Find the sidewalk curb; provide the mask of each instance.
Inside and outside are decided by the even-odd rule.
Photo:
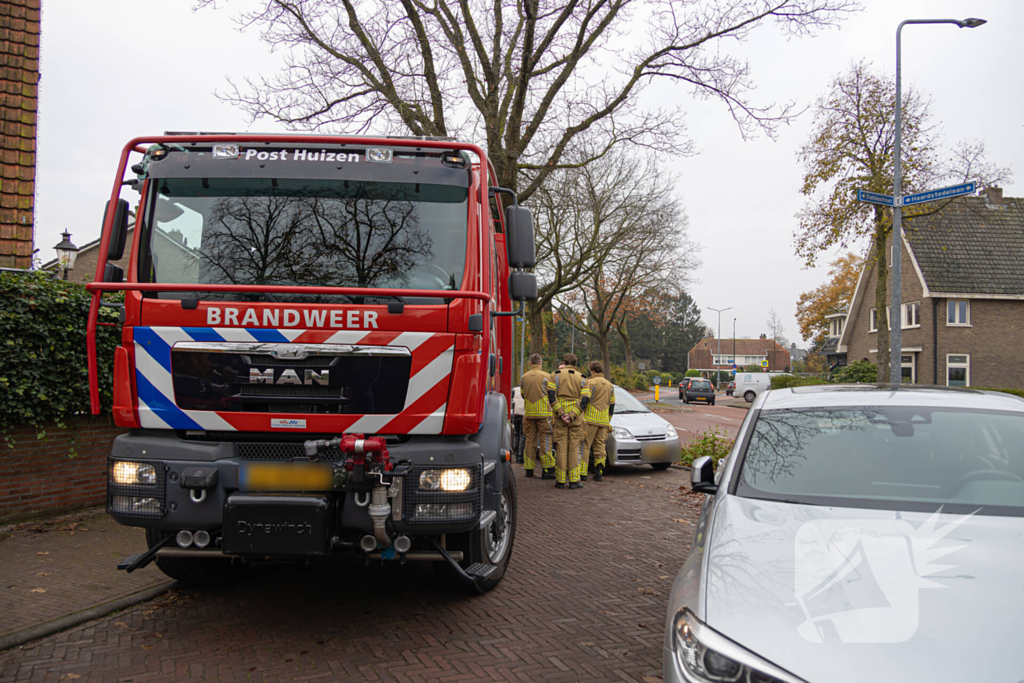
[[[133,606],[152,599],[179,585],[177,581],[168,581],[151,587],[72,614],[0,637],[0,653],[30,641],[40,639]]]

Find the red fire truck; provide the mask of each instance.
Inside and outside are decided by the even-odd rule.
[[[493,186],[494,171],[480,147],[448,140],[295,135],[169,134],[132,140],[124,147],[104,223],[88,328],[92,411],[100,411],[95,332],[105,292],[124,291],[122,340],[114,356],[113,413],[117,424],[130,429],[115,440],[108,465],[107,510],[119,523],[145,528],[149,548],[118,565],[129,572],[153,561],[170,576],[189,583],[222,582],[257,562],[354,560],[359,562],[428,561],[479,593],[500,582],[510,558],[517,521],[516,485],[510,461],[513,321],[525,301],[536,297],[535,263],[532,217],[510,190]],[[128,202],[119,197],[125,185],[140,193],[125,273],[119,264],[128,244]]]

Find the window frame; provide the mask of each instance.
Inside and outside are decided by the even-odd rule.
[[[947,304],[946,327],[971,327],[971,304],[970,299],[948,299]],[[950,307],[955,305],[954,311],[956,311],[956,318],[959,318],[959,303],[965,303],[965,321],[958,321],[950,322]]]
[[[877,322],[877,308],[873,307],[869,309],[869,333],[875,333],[878,331]]]
[[[920,301],[901,304],[902,312],[901,321],[902,329],[912,329],[921,327],[920,317],[921,303]],[[912,310],[911,306],[916,311],[914,324],[908,324],[910,316],[908,314],[909,310]]]
[[[961,386],[950,384],[949,370],[956,368],[961,368],[965,369],[965,382],[964,387],[971,387],[970,369],[971,361],[971,354],[967,353],[946,353],[946,386]],[[951,363],[950,358],[954,356],[967,358],[964,362]]]

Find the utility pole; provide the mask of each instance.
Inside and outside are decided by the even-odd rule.
[[[724,309],[718,309],[707,307],[708,309],[718,313],[718,362],[716,365],[716,389],[718,383],[720,380],[721,354],[721,313],[728,310],[731,310],[732,307],[722,308]]]

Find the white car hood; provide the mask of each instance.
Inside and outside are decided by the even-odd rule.
[[[1020,571],[1024,564],[1024,518],[884,511],[779,503],[728,496],[716,507],[704,571],[707,624],[730,639],[809,682],[914,681],[977,681],[1015,683],[1024,680],[1024,650],[1019,642],[1024,629],[1024,593]]]
[[[634,436],[664,436],[667,432],[668,422],[654,413],[629,413],[621,415],[617,413],[612,416],[611,423],[612,427],[621,427],[627,429]]]

